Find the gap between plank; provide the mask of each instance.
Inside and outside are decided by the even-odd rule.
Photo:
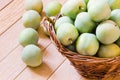
[[[15,22],[10,25],[10,27],[9,27],[1,33],[0,32],[0,36],[7,31],[17,22],[21,19],[21,18],[22,17],[18,18]]]
[[[22,74],[27,67],[27,65],[17,76],[12,80],[14,80],[21,74]]]
[[[5,6],[0,9],[0,11],[1,11],[10,4],[15,0],[13,0],[11,1],[5,5]]]
[[[61,65],[62,67],[62,64],[66,61],[66,57],[65,56],[65,60],[63,60],[59,66],[51,73],[52,74],[48,76],[50,77],[47,78],[47,80],[58,70]]]
[[[9,55],[7,55],[0,60],[0,62],[1,62],[11,54],[9,53],[11,53],[20,45],[15,45],[17,46],[13,48],[8,54]]]
[[[9,55],[7,55],[2,59],[0,61],[1,62],[11,54],[9,53],[12,53],[19,45],[20,44],[16,45],[17,46],[13,48],[8,54]],[[43,51],[53,42],[51,42],[41,51]]]

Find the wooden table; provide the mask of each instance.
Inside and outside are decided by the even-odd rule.
[[[24,8],[24,0],[0,0],[0,80],[85,80],[78,74],[74,68],[67,59],[58,52],[56,48],[50,40],[49,37],[46,36],[41,29],[41,27],[38,31],[40,36],[39,41],[38,43],[43,52],[43,64],[36,68],[32,68],[25,65],[21,59],[21,53],[23,49],[23,47],[19,44],[18,39],[18,38],[20,34],[24,29],[24,28],[21,21],[21,17],[25,11]],[[44,6],[46,5],[49,0],[43,0]],[[66,1],[64,0],[59,0],[62,4]],[[114,79],[116,80],[120,80],[120,78],[118,79]]]
[[[43,54],[43,64],[40,66],[36,68],[32,68],[25,65],[21,59],[21,53],[23,49],[23,47],[19,44],[18,39],[18,38],[20,34],[24,29],[24,25],[23,27],[21,20],[21,17],[25,11],[24,8],[24,0],[0,0],[0,80],[81,80],[81,76],[77,73],[75,69],[71,66],[69,61],[57,51],[56,47],[52,44],[49,38],[49,37],[46,36],[40,28],[39,31],[40,36],[39,41],[40,48],[42,48]],[[49,0],[43,0],[44,6],[46,5]],[[58,0],[63,4],[65,0]]]

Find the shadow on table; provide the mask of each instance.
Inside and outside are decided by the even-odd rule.
[[[38,75],[42,76],[43,77],[48,77],[50,74],[51,73],[53,72],[51,68],[45,63],[43,62],[41,65],[35,68],[29,67],[31,71]]]

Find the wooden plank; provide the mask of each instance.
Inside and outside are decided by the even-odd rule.
[[[8,57],[4,60],[1,62],[0,63],[0,76],[3,78],[0,80],[13,80],[13,78],[17,76],[19,72],[20,73],[26,66],[22,61],[20,56],[21,56],[22,47],[20,46],[14,50],[9,56],[10,57]]]
[[[14,0],[0,0],[0,11],[3,9],[13,1]]]
[[[12,80],[25,69],[26,71],[25,67],[26,69],[26,65],[22,62],[20,58],[20,54],[22,50],[22,47],[21,46],[17,47],[18,43],[19,42],[16,42],[18,38],[18,36],[21,31],[22,30],[25,28],[16,27],[18,28],[15,27],[17,26],[22,23],[18,21],[16,24],[15,24],[11,22],[10,23],[9,25],[6,24],[10,29],[7,28],[7,32],[5,29],[6,32],[2,35],[0,37],[1,42],[0,40],[2,46],[3,46],[0,50],[1,55],[2,54],[7,54],[3,56],[5,57],[2,57],[2,61],[0,63],[0,75],[2,80]],[[44,45],[49,44],[48,40],[42,36],[42,38],[40,38],[39,43],[39,44],[42,48],[42,45],[44,49],[45,47],[46,46]],[[49,62],[50,61],[46,59],[48,58],[46,57],[45,61],[45,65],[48,61],[48,63],[50,65],[49,63],[52,63],[52,61]],[[60,61],[60,59],[57,60],[57,59],[59,56],[53,59],[55,60]],[[55,69],[55,67],[52,67],[55,65],[51,65],[51,67]],[[55,63],[58,65],[60,65],[60,63]],[[53,50],[55,50],[50,48],[51,49],[47,51]],[[8,56],[8,54],[10,51],[11,53]],[[50,56],[48,52],[45,52]],[[2,21],[1,19],[0,23],[1,25],[1,21]],[[7,22],[5,21],[6,22],[2,24],[4,24]],[[49,58],[51,59],[54,57]],[[4,47],[3,45],[5,44],[5,45]],[[53,51],[50,52],[53,53]],[[8,22],[9,24],[9,19]],[[12,50],[15,49],[14,51]],[[1,12],[0,14],[1,16]],[[4,28],[6,28],[5,26]],[[9,49],[8,47],[9,45]],[[12,25],[14,26],[11,26]],[[19,31],[20,29],[20,32]],[[2,51],[3,50],[5,51]],[[8,52],[5,52],[6,51]],[[11,52],[12,51],[14,52]]]
[[[0,35],[4,32],[12,26],[10,25],[12,25],[19,19],[20,19],[21,16],[24,12],[24,7],[23,3],[24,5],[24,0],[14,0],[14,1],[0,12]]]
[[[19,43],[18,44],[18,39],[19,35],[22,31],[24,28],[21,23],[21,20],[20,20],[15,24],[7,31],[2,35],[0,37],[0,45],[3,45],[1,46],[0,47],[0,53],[1,57],[0,55],[0,61],[10,53]]]
[[[25,63],[23,63],[23,61],[21,59],[21,54],[23,47],[22,46],[18,46],[11,54],[2,61],[0,63],[0,72],[1,80],[13,80],[17,75],[23,71],[26,67]],[[45,55],[45,52],[42,53]],[[47,44],[46,47],[48,46]],[[43,50],[46,48],[42,49]]]
[[[19,21],[17,22],[16,23],[16,24],[12,26],[12,28],[2,35],[0,37],[0,45],[2,45],[4,46],[1,46],[0,53],[1,53],[0,60],[4,58],[11,50],[15,48],[18,43],[18,37],[20,33],[23,29],[22,23],[23,22]],[[0,26],[1,24],[4,30],[5,28],[10,26],[10,24],[11,26],[13,21],[11,22],[7,22],[10,20],[8,18],[10,17],[6,18],[5,16],[6,21],[3,20],[2,22],[2,18],[5,18],[1,16],[0,21],[1,19],[0,24]],[[14,1],[11,5],[6,8],[8,9],[4,8],[6,9],[2,12],[5,13],[6,11],[7,10],[12,7],[14,6],[12,5],[16,3],[17,5],[19,2],[22,4],[24,4],[19,1],[21,1],[22,0],[17,0],[18,3],[15,2],[17,1]],[[12,13],[12,12],[10,12],[10,11],[6,14]],[[5,14],[3,14],[3,16],[7,15]],[[0,29],[1,31],[5,31],[1,29]],[[41,42],[42,40],[44,38],[41,38]],[[12,15],[13,18],[13,13]],[[0,14],[2,14],[1,12]],[[13,19],[12,17],[11,19]],[[3,26],[2,24],[3,22]],[[15,9],[15,6],[14,7]],[[7,25],[4,25],[5,24]]]
[[[71,66],[70,62],[66,59],[66,60],[54,73],[48,80],[82,80],[81,77],[74,68],[75,67]]]
[[[28,67],[24,70],[26,71],[24,71],[14,80],[47,80],[48,77],[62,64],[65,59],[66,58],[62,56],[56,49],[52,43],[45,51],[46,54],[43,58],[43,63],[40,67],[36,68],[30,68]]]
[[[25,69],[26,65],[22,62],[21,58],[21,54],[23,47],[19,45],[14,51],[9,54],[9,56],[8,56],[3,60],[0,62],[0,74],[1,78],[0,79],[2,78],[2,80],[12,80],[20,73]],[[48,42],[44,40],[43,42],[43,40],[39,40],[39,44],[41,49],[43,50],[49,45],[50,45],[51,42],[50,41]],[[43,52],[44,56],[46,52]]]
[[[70,61],[66,60],[65,61],[53,74],[53,76],[52,74],[48,80],[94,80],[92,79],[86,79],[79,75],[73,66],[71,66]],[[120,80],[120,75],[117,76],[113,78],[107,78],[107,80]]]

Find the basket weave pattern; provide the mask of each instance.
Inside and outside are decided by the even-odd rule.
[[[89,56],[84,56],[79,54],[75,52],[73,52],[64,47],[57,39],[56,36],[54,29],[54,23],[58,17],[56,19],[52,20],[50,18],[46,17],[45,16],[42,22],[42,23],[44,26],[45,27],[46,27],[50,35],[50,37],[52,41],[55,45],[60,53],[65,56],[69,59],[71,63],[75,68],[78,72],[79,74],[86,78],[94,80],[107,80],[108,77],[112,77],[113,78],[120,73],[120,56],[112,58],[101,58]]]

